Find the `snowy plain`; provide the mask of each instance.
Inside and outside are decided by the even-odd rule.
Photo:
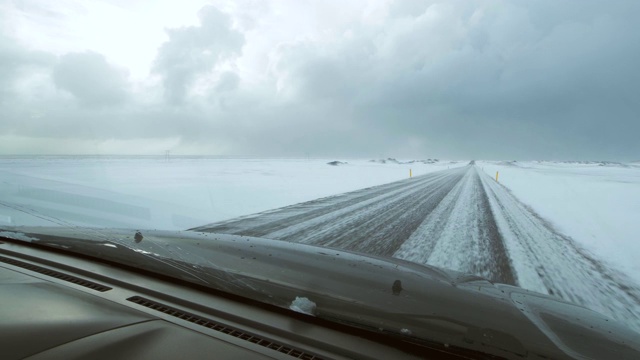
[[[410,169],[414,177],[430,172],[467,165],[468,161],[439,161],[432,164],[419,162],[400,164],[394,161],[374,162],[367,160],[340,159],[341,165],[328,165],[336,159],[229,159],[198,157],[123,157],[95,156],[73,157],[42,156],[38,157],[0,157],[0,201],[6,206],[0,206],[0,225],[67,225],[172,230],[180,230],[350,191],[409,178]]]

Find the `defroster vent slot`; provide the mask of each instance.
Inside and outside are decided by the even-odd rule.
[[[139,296],[135,296],[127,299],[127,300],[140,305],[193,323],[223,333],[233,336],[288,355],[298,359],[321,360],[321,357],[293,347],[281,344],[277,342],[263,338],[229,326],[221,324],[209,319],[148,299]]]
[[[67,274],[32,264],[13,259],[0,256],[0,262],[8,264],[39,273],[51,277],[95,290],[101,292],[105,292],[113,288],[103,285]]]

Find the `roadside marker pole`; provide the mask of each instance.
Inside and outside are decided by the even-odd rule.
[[[412,170],[411,168],[409,172],[410,178],[412,177]]]
[[[496,173],[496,178],[495,176],[496,182],[498,182],[499,174],[498,170]]]

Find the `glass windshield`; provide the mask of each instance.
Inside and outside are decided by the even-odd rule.
[[[404,313],[402,321],[390,322],[379,310],[380,301],[417,310],[427,294],[407,292],[406,274],[427,272],[429,281],[458,284],[459,272],[495,283],[514,286],[585,307],[640,332],[640,221],[640,130],[638,93],[640,53],[639,1],[561,3],[557,2],[441,1],[300,2],[296,1],[98,1],[70,0],[53,2],[11,1],[0,3],[0,233],[65,248],[91,253],[98,246],[115,245],[114,258],[134,256],[139,266],[226,291],[237,291],[213,281],[229,274],[254,290],[241,295],[264,302],[375,328],[378,320],[397,334],[414,336],[428,314],[418,311]],[[260,267],[221,266],[194,256],[198,246],[220,247],[214,236],[242,236],[251,246],[274,242],[263,250],[287,246],[280,263],[260,262]],[[316,311],[309,311],[304,284],[324,275],[333,277],[320,292],[332,301],[315,300]],[[359,298],[357,278],[371,278],[371,287],[384,295]],[[357,254],[370,255],[382,262],[361,271]],[[350,298],[368,312],[336,310]],[[251,247],[243,250],[253,257],[266,256]],[[392,269],[402,263],[404,276]],[[281,280],[285,291],[272,284]],[[521,308],[511,297],[508,304]]]

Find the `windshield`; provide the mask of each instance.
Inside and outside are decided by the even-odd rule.
[[[532,291],[596,311],[640,332],[640,182],[639,101],[640,26],[636,18],[640,3],[631,1],[565,3],[554,1],[511,3],[500,1],[373,1],[369,2],[225,1],[138,2],[69,0],[52,2],[12,1],[0,3],[0,234],[93,255],[97,241],[129,252],[97,252],[120,260],[136,255],[133,265],[308,314],[372,327],[378,321],[400,336],[432,337],[409,327],[424,320],[418,310],[386,324],[379,312],[382,301],[416,310],[428,296],[407,294],[405,275],[456,283],[459,272]],[[237,236],[248,241],[247,258],[277,256],[279,262],[244,267],[198,254],[198,246],[214,249]],[[390,298],[362,297],[355,277],[375,277],[369,284]],[[308,282],[326,275],[332,279],[317,288],[310,306]],[[362,260],[357,253],[379,258],[367,271],[355,268]],[[227,287],[238,279],[253,292]],[[357,307],[338,311],[350,298]],[[412,264],[434,266],[415,270]],[[401,263],[404,275],[393,271]]]

